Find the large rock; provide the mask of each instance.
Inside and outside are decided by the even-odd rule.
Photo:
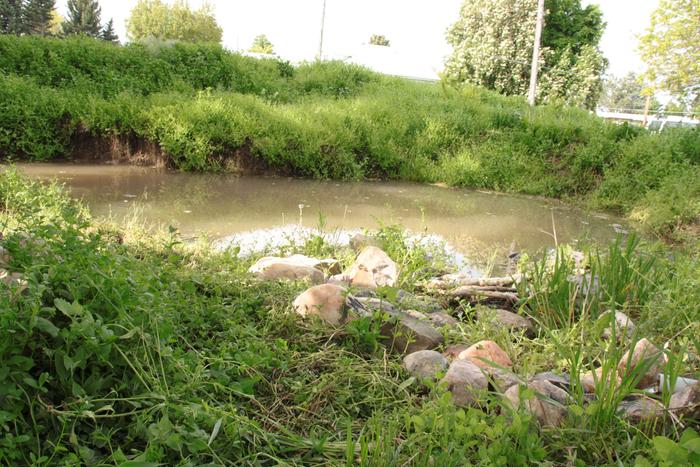
[[[632,336],[636,329],[636,327],[630,318],[624,313],[617,311],[612,312],[608,312],[602,315],[600,319],[603,320],[610,320],[611,322],[610,326],[606,327],[603,332],[602,337],[606,339],[610,339],[615,336],[616,340],[621,341]]]
[[[545,380],[535,380],[523,386],[517,385],[510,387],[505,393],[505,398],[512,408],[516,410],[523,408],[531,414],[536,417],[540,424],[544,426],[551,426],[555,427],[560,425],[566,413],[565,405],[569,402],[569,396],[565,391]],[[522,390],[526,387],[535,393],[533,397],[527,399],[521,398]]]
[[[338,261],[331,259],[320,260],[302,255],[293,255],[285,258],[277,257],[264,257],[259,260],[249,268],[249,272],[256,275],[263,280],[295,280],[307,278],[314,283],[319,284],[325,281],[324,270],[330,273],[338,269]]]
[[[478,406],[480,397],[483,392],[488,390],[488,380],[482,369],[469,360],[454,360],[450,366],[447,372],[441,381],[445,386],[448,391],[452,393],[453,401],[459,407]]]
[[[506,352],[497,345],[494,341],[484,340],[477,343],[469,347],[458,355],[457,359],[462,360],[471,360],[476,365],[482,368],[490,368],[496,365],[499,367],[510,368],[514,365]]]
[[[477,312],[477,320],[490,322],[499,327],[503,327],[516,332],[522,332],[529,337],[534,337],[535,331],[533,324],[529,319],[512,312],[503,309],[485,308],[480,308]]]
[[[441,333],[439,332],[428,322],[417,319],[399,311],[389,312],[390,319],[382,325],[380,332],[383,337],[388,348],[395,352],[407,354],[423,350],[434,349],[443,343],[444,339]]]
[[[422,350],[410,354],[403,358],[404,366],[412,375],[421,380],[434,378],[439,373],[443,372],[448,368],[449,362],[443,355],[438,352],[431,350]]]
[[[649,397],[641,396],[620,402],[618,409],[618,414],[622,417],[636,423],[651,421],[663,415],[665,411],[663,404]]]
[[[293,305],[295,311],[302,316],[308,316],[312,315],[317,316],[329,324],[336,326],[341,325],[348,321],[349,314],[346,305],[346,289],[337,285],[329,284],[325,284],[312,287],[302,293],[294,300]]]
[[[609,369],[607,374],[605,376],[605,382],[603,382],[603,368],[600,367],[592,371],[587,372],[581,375],[580,380],[582,386],[585,392],[588,393],[593,394],[597,392],[597,388],[604,384],[606,388],[617,388],[621,383],[620,377],[615,374],[613,378],[614,369]]]
[[[369,311],[397,312],[398,310],[393,304],[386,300],[378,298],[372,297],[359,297],[354,295],[355,299],[359,302]]]
[[[440,328],[445,327],[453,327],[458,325],[460,322],[451,316],[444,312],[432,312],[427,315],[427,317],[435,326]]]
[[[618,365],[618,374],[622,377],[638,368],[644,368],[643,374],[639,380],[636,387],[642,389],[650,387],[657,383],[658,375],[663,372],[663,367],[665,363],[665,355],[647,339],[643,338],[637,342],[630,356],[629,351],[624,354]]]
[[[694,419],[700,419],[700,383],[693,383],[695,384],[685,386],[681,389],[673,394],[670,399],[669,408],[676,415]]]
[[[398,271],[396,263],[382,250],[373,246],[367,246],[361,252],[352,266],[342,274],[340,278],[335,277],[334,280],[345,281],[350,285],[354,287],[374,289],[378,287],[389,286],[391,287],[395,285],[398,277]]]
[[[530,382],[537,381],[546,381],[558,387],[563,390],[568,392],[570,388],[570,377],[566,374],[556,374],[552,372],[542,372],[537,374],[530,378]]]

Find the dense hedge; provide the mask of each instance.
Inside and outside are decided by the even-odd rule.
[[[608,124],[580,109],[545,105],[532,111],[520,97],[507,98],[476,88],[455,89],[382,76],[356,66],[335,62],[301,64],[296,67],[275,59],[260,60],[233,54],[215,45],[169,44],[157,43],[120,46],[87,39],[64,40],[0,36],[0,158],[43,160],[69,155],[72,136],[79,132],[97,135],[132,134],[158,143],[177,167],[186,170],[222,170],[243,146],[257,160],[280,172],[323,178],[352,178],[375,177],[422,181],[444,181],[453,185],[562,197],[585,198],[597,206],[626,211],[665,236],[696,220],[700,209],[696,196],[700,189],[700,135],[697,130],[654,134],[633,126]],[[681,179],[690,196],[676,189]],[[673,198],[673,208],[664,205]]]

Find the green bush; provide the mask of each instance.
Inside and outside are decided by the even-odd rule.
[[[361,67],[340,62],[312,62],[296,66],[274,59],[260,60],[231,53],[217,45],[151,42],[119,46],[85,38],[60,39],[2,36],[0,40],[0,158],[43,160],[69,155],[75,133],[98,135],[137,135],[159,144],[177,168],[185,170],[225,170],[240,153],[249,153],[262,165],[286,174],[320,178],[383,178],[430,182],[444,181],[451,185],[582,200],[598,208],[632,212],[649,228],[665,236],[677,226],[695,224],[696,195],[673,190],[674,181],[683,174],[694,173],[700,161],[700,132],[691,130],[651,133],[636,127],[608,124],[580,109],[549,105],[532,109],[519,97],[506,97],[471,86],[459,89],[379,75]],[[679,206],[673,209],[663,205],[663,196],[671,196]]]

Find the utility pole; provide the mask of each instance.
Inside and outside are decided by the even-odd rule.
[[[323,0],[322,16],[321,23],[320,35],[319,48],[318,57],[319,61],[323,61],[323,41],[325,21],[326,4],[326,0]]]
[[[646,127],[648,122],[648,117],[651,104],[651,94],[647,94],[645,104],[644,113],[643,126]]]
[[[535,106],[538,74],[538,69],[539,53],[544,17],[544,0],[538,0],[536,25],[533,52],[528,100],[530,106]]]

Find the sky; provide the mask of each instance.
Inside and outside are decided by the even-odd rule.
[[[451,51],[445,40],[445,31],[457,18],[462,0],[326,0],[326,13],[323,54],[327,58],[343,59],[361,63],[380,72],[424,78],[434,78],[441,71],[444,59]],[[211,0],[217,21],[223,29],[223,44],[231,50],[246,50],[257,34],[265,34],[274,46],[276,55],[294,62],[314,59],[318,53],[323,0]],[[598,4],[603,13],[608,26],[600,45],[609,62],[608,74],[620,76],[630,71],[641,71],[643,67],[636,50],[637,42],[636,36],[643,33],[659,0],[583,0],[583,4]],[[116,31],[123,42],[126,38],[125,21],[137,0],[101,0],[103,22],[113,17]],[[371,46],[367,43],[371,34],[382,34],[392,42],[389,48]],[[202,0],[190,0],[190,5],[196,9],[202,4]],[[58,7],[65,15],[65,0],[57,0]]]

